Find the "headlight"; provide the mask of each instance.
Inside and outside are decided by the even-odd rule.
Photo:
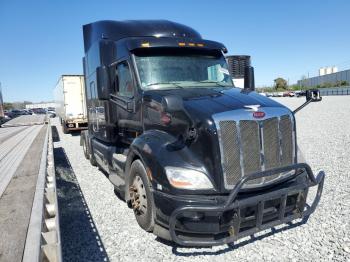
[[[212,189],[213,185],[205,174],[199,171],[189,169],[174,167],[165,167],[166,174],[170,184],[174,187],[176,188],[183,189],[196,190],[203,189],[201,190],[208,189]]]

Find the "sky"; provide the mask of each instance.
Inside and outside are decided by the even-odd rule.
[[[53,100],[53,89],[60,75],[65,74],[82,74],[83,41],[82,34],[82,25],[100,20],[157,19],[166,19],[185,24],[199,31],[205,39],[213,40],[224,43],[231,55],[250,55],[255,69],[256,86],[272,86],[274,78],[283,77],[293,84],[304,75],[316,76],[319,68],[325,66],[337,66],[341,70],[350,68],[350,41],[349,24],[350,1],[344,0],[324,1],[314,0],[274,1],[250,0],[241,1],[227,0],[215,1],[203,0],[147,1],[135,0],[131,1],[50,0],[0,0],[0,81],[2,85],[4,101],[9,102],[25,100],[35,102]]]

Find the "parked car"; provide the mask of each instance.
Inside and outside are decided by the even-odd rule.
[[[301,91],[303,90],[299,91],[295,91],[296,98],[297,97],[306,96],[306,91]]]
[[[21,110],[15,109],[13,109],[8,112],[8,116],[12,119],[24,114]]]
[[[56,116],[56,112],[53,110],[49,110],[48,108],[47,113],[48,114],[50,118],[55,118]]]
[[[27,109],[23,109],[25,110],[21,110],[24,116],[25,115],[32,115],[32,112]]]
[[[11,119],[11,117],[9,115],[9,111],[8,110],[4,110],[4,118],[7,119]]]
[[[283,93],[283,97],[294,97],[295,95],[295,93],[291,91],[287,91]]]
[[[46,114],[47,113],[45,109],[41,108],[33,108],[32,110],[33,114],[38,115],[42,114]]]

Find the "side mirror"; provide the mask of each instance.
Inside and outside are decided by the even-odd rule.
[[[183,110],[183,101],[181,97],[179,96],[174,95],[170,95],[168,96],[164,96],[162,99],[162,104],[164,111],[171,113],[172,112],[177,112]]]
[[[322,98],[318,89],[309,89],[311,90],[307,90],[305,96],[306,94],[306,102],[305,102],[300,106],[293,111],[294,114],[301,110],[302,109],[310,103],[313,102],[317,102],[322,100]]]
[[[254,67],[250,66],[246,66],[244,70],[244,90],[250,91],[254,91],[255,89],[254,71]]]
[[[97,90],[97,94],[98,98],[102,100],[106,100],[109,99],[110,93],[110,84],[109,77],[108,68],[104,66],[102,66],[96,68],[96,74]]]
[[[320,96],[320,91],[317,89],[311,89],[306,91],[306,101],[315,102],[321,101],[322,99],[321,94]]]

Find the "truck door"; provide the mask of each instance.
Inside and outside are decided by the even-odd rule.
[[[118,109],[117,112],[117,122],[119,134],[125,142],[131,142],[142,130],[141,120],[140,113],[140,107],[138,101],[140,96],[137,94],[136,83],[135,78],[132,72],[130,64],[127,60],[125,60],[117,64],[116,69],[116,80],[115,86],[117,87],[116,94],[111,96],[113,102],[117,104]]]

